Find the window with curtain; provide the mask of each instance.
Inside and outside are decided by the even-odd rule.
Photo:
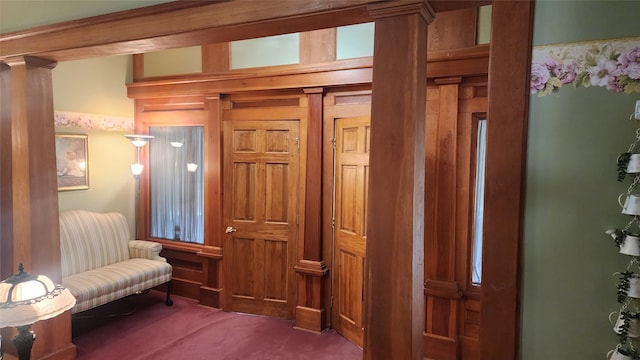
[[[203,137],[204,130],[202,126],[151,126],[148,133],[155,137],[149,144],[150,190],[150,231],[152,237],[200,244],[204,244],[204,228],[203,159]]]
[[[472,240],[473,246],[472,269],[472,285],[481,285],[482,265],[482,251],[483,231],[484,209],[485,173],[486,148],[487,130],[486,119],[479,119],[477,126],[476,160],[474,192],[475,194],[474,205],[473,230]]]

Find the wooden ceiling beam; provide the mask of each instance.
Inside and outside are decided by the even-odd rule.
[[[57,61],[77,60],[102,56],[122,55],[245,39],[348,25],[372,21],[367,8],[374,3],[390,3],[383,0],[334,0],[312,1],[286,0],[256,1],[219,0],[215,1],[178,1],[71,21],[0,35],[0,61],[16,56],[30,55]],[[446,11],[483,5],[491,2],[484,0],[470,0],[450,1],[437,0],[430,2],[436,11]]]
[[[73,60],[99,56],[118,55],[250,38],[345,25],[370,21],[366,6],[382,0],[329,0],[317,1],[277,0],[271,1],[239,1],[175,2],[110,14],[42,27],[15,33],[0,35],[0,61],[12,56],[29,55],[56,60]]]

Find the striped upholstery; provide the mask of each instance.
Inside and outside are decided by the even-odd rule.
[[[159,254],[162,249],[162,245],[158,243],[154,242],[138,240],[129,240],[129,253],[132,258],[144,258],[148,259],[161,261],[166,262],[165,258],[159,256]]]
[[[172,268],[165,258],[158,256],[163,247],[158,243],[147,241],[129,239],[129,228],[125,217],[118,213],[96,213],[83,210],[73,210],[60,213],[60,224],[63,285],[68,288],[76,298],[76,304],[72,311],[74,314],[167,282],[171,280]]]

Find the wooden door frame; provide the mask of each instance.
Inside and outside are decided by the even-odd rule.
[[[532,46],[533,0],[511,1],[493,1],[490,65],[488,117],[494,126],[488,137],[488,151],[496,154],[487,160],[486,216],[484,254],[486,260],[483,265],[483,282],[481,328],[481,358],[486,359],[519,359],[521,263],[521,249],[524,208],[524,182],[529,92],[529,72]],[[315,2],[301,3],[291,10],[286,1],[274,3],[251,2],[251,7],[239,0],[195,6],[189,2],[170,3],[134,10],[62,23],[0,36],[0,62],[9,65],[1,67],[4,73],[13,73],[14,60],[32,56],[58,61],[137,53],[184,46],[324,28],[371,21],[368,6],[382,1],[376,0],[328,0],[320,4]],[[12,214],[32,210],[38,201],[12,204],[2,215],[2,228],[17,233],[28,233],[29,229],[13,221]],[[3,105],[14,106],[12,113],[3,117],[3,123],[21,115],[28,103],[18,94],[3,98]],[[11,174],[10,167],[13,162],[31,163],[29,156],[17,154],[12,160],[1,166],[9,174],[3,187],[30,180],[19,174]],[[481,5],[487,2],[451,1],[432,1],[435,11]],[[20,261],[8,242],[11,236],[3,236],[2,249],[9,251],[2,255],[13,262]],[[16,130],[3,124],[0,135],[14,148],[20,145],[10,137]],[[48,147],[34,143],[30,150],[33,156],[47,153]],[[34,166],[29,178],[38,178],[45,169]],[[193,15],[194,21],[176,23],[173,18]],[[53,97],[51,91],[35,95],[34,101]],[[54,215],[48,221],[51,228],[58,227]],[[46,196],[56,197],[56,189],[50,188]],[[31,247],[32,239],[24,239],[23,247]],[[47,256],[34,246],[35,256]],[[59,239],[43,239],[55,245]],[[256,11],[255,6],[264,6],[263,11]],[[231,17],[221,16],[232,12],[237,16]],[[229,17],[238,21],[231,24]],[[45,251],[51,246],[40,246]],[[391,57],[396,54],[382,54]]]
[[[335,168],[334,149],[335,123],[338,118],[344,118],[362,116],[370,116],[371,84],[360,86],[350,86],[340,87],[327,92],[323,98],[322,144],[322,195],[322,249],[325,261],[330,274],[324,280],[325,295],[323,300],[327,305],[326,309],[327,317],[327,326],[331,326],[333,321],[333,309],[331,305],[333,293],[334,245],[333,227],[332,218],[334,214],[334,182]],[[344,109],[336,109],[341,106],[336,104],[336,98],[350,99],[343,105]],[[362,97],[365,102],[353,101],[358,97]]]

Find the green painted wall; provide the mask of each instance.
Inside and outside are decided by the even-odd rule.
[[[64,191],[58,193],[59,210],[83,209],[101,212],[119,212],[124,214],[129,222],[131,235],[135,232],[134,211],[135,202],[134,181],[129,166],[134,159],[134,148],[122,131],[108,131],[97,129],[71,128],[56,128],[56,133],[79,133],[88,135],[88,170],[90,188],[86,190]],[[54,110],[133,118],[133,100],[127,98],[125,83],[131,80],[131,58],[127,56],[116,56],[58,63],[53,73]]]
[[[478,44],[488,44],[490,41],[491,19],[492,12],[492,8],[491,4],[486,6],[480,6],[478,13],[478,20],[476,42]]]
[[[143,58],[144,62],[144,76],[150,77],[157,76],[198,73],[202,73],[202,57],[201,46],[196,46],[192,47],[171,49],[146,53]]]
[[[112,56],[84,60],[60,62],[53,70],[54,110],[107,115],[134,118],[134,107],[133,100],[127,97],[127,89],[125,84],[132,81],[132,62],[130,56]]]
[[[58,193],[60,211],[75,209],[82,209],[99,212],[120,212],[128,219],[131,237],[133,240],[135,232],[135,207],[134,178],[130,171],[130,164],[134,161],[135,153],[134,148],[129,140],[124,137],[125,132],[115,131],[108,131],[72,127],[56,129],[56,133],[75,134],[88,134],[88,166],[89,190],[62,191]]]
[[[602,88],[574,88],[570,86],[545,97],[531,96],[530,109],[523,268],[524,274],[522,300],[522,360],[572,359],[604,359],[606,353],[618,343],[607,315],[621,307],[616,301],[616,280],[611,274],[625,269],[630,258],[619,253],[612,240],[603,233],[607,228],[623,226],[629,219],[620,212],[616,197],[630,185],[629,180],[622,183],[616,181],[616,156],[627,149],[639,124],[628,119],[640,94],[613,93]],[[639,36],[640,1],[538,1],[535,8],[534,43],[538,45]]]

